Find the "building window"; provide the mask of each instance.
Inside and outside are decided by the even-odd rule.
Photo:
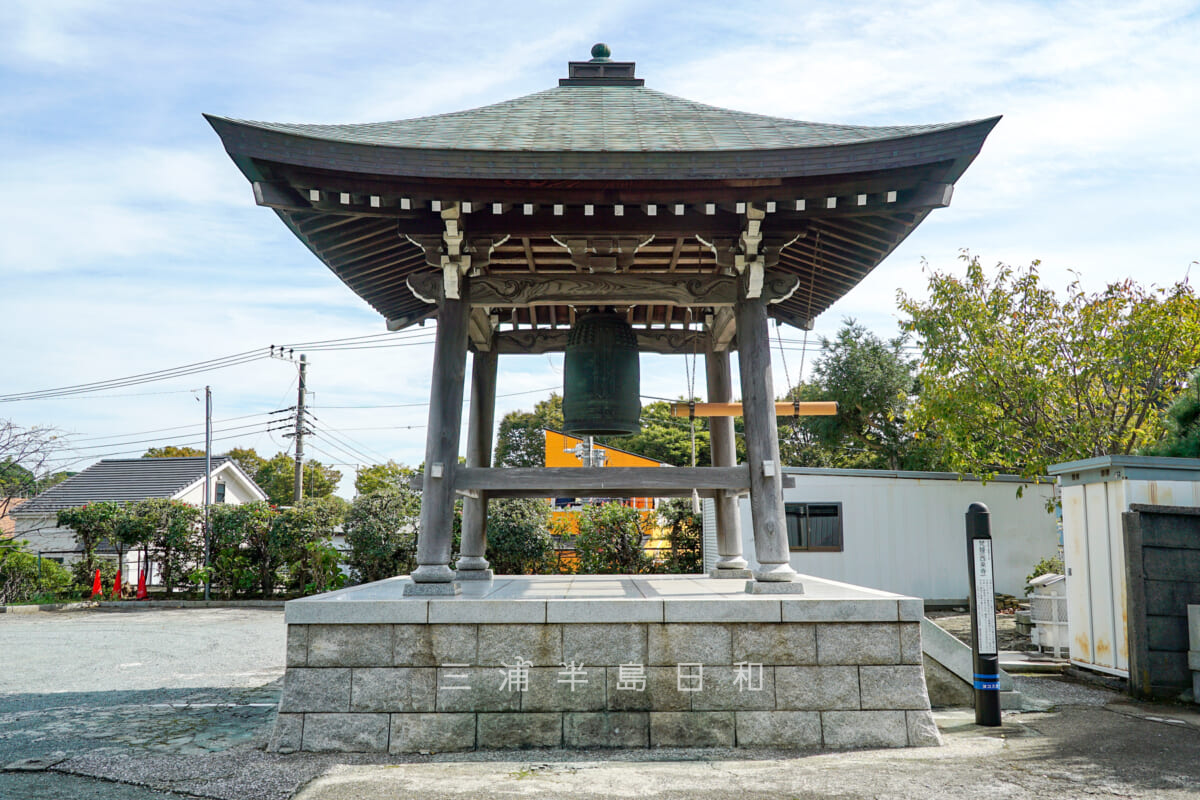
[[[215,485],[215,498],[214,502],[217,504],[224,504],[226,501],[226,484],[223,482],[217,482]]]
[[[790,551],[839,552],[843,550],[842,503],[787,503],[785,507]]]

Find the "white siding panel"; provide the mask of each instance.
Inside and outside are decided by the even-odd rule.
[[[1064,559],[1068,574],[1067,584],[1069,629],[1071,634],[1070,659],[1087,663],[1092,661],[1091,641],[1092,635],[1089,582],[1089,564],[1087,555],[1088,537],[1088,521],[1086,511],[1084,486],[1070,486],[1062,488],[1064,541]]]
[[[1046,511],[1046,501],[1054,495],[1052,484],[1026,485],[1023,498],[1016,498],[1017,483],[988,483],[908,477],[794,474],[796,488],[783,490],[785,502],[842,502],[844,551],[839,553],[792,552],[791,564],[799,573],[935,600],[963,600],[968,595],[965,513],[971,502],[985,502],[991,511],[998,592],[1023,596],[1025,577],[1038,561],[1057,552],[1057,531],[1054,516]],[[749,504],[744,500],[740,503],[745,557],[755,566]]]
[[[1108,482],[1085,485],[1085,506],[1089,539],[1087,549],[1089,580],[1088,590],[1090,599],[1092,636],[1087,649],[1090,655],[1089,663],[1111,669],[1115,668],[1114,647],[1115,622],[1112,603],[1113,586],[1112,575],[1111,546],[1113,523],[1110,516]]]

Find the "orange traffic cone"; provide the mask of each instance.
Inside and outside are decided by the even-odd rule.
[[[102,586],[101,582],[100,569],[96,567],[94,578],[91,597],[94,598],[102,594]]]
[[[112,592],[114,599],[118,600],[122,599],[123,593],[122,571],[118,568],[115,579]]]
[[[139,573],[139,577],[136,598],[139,600],[143,600],[148,599],[148,593],[146,583],[145,571],[141,570]]]

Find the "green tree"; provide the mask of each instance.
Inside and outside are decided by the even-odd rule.
[[[925,352],[919,370],[921,392],[913,413],[916,430],[939,437],[941,454],[951,469],[982,474],[1009,471],[1032,477],[1044,474],[1050,464],[1108,454],[1127,454],[1161,438],[1165,429],[1160,410],[1175,399],[1200,361],[1200,304],[1191,287],[1182,281],[1169,288],[1144,288],[1131,280],[1110,284],[1100,292],[1086,293],[1075,279],[1062,300],[1041,282],[1037,262],[1021,270],[1003,264],[987,272],[977,258],[964,254],[965,277],[929,271],[927,301],[899,294],[900,308],[908,317],[901,326],[918,337]]]
[[[95,567],[95,551],[102,542],[111,541],[124,514],[124,510],[120,504],[108,500],[60,510],[56,514],[58,527],[71,529],[84,554],[82,559],[84,574],[91,574]]]
[[[578,516],[578,535],[576,539],[576,549],[579,559],[579,572],[585,574],[639,574],[652,572],[653,562],[642,548],[648,533],[648,523],[637,509],[618,503],[604,503],[593,505],[585,505]]]
[[[1166,428],[1165,435],[1159,440],[1143,448],[1140,454],[1171,457],[1200,458],[1200,371],[1193,374],[1188,387],[1166,410],[1163,416],[1163,421]]]
[[[677,466],[692,466],[692,445],[688,417],[674,417],[671,412],[671,404],[664,401],[657,401],[643,406],[641,414],[641,430],[637,433],[625,436],[603,438],[604,444]],[[698,416],[695,420],[696,442],[696,466],[708,466],[711,462],[708,418]],[[681,398],[679,402],[686,403],[687,399]]]
[[[413,469],[390,460],[384,464],[371,465],[360,470],[355,481],[355,489],[357,494],[365,494],[392,489],[400,489],[407,488],[409,479],[416,473]]]
[[[267,460],[261,456],[252,448],[232,448],[222,455],[231,459],[253,480],[261,468],[267,464]]]
[[[295,462],[293,457],[281,451],[264,464],[254,476],[255,482],[268,496],[271,503],[278,505],[291,505],[294,497]],[[303,464],[303,497],[326,497],[334,492],[341,478],[341,471],[326,466],[315,460],[308,460]]]
[[[556,561],[550,529],[550,503],[540,499],[496,499],[488,503],[487,538],[487,557],[493,570],[498,574],[535,574],[552,572]]]
[[[916,388],[915,361],[904,356],[905,336],[885,342],[852,319],[847,319],[833,340],[821,337],[822,355],[814,363],[812,384],[793,388],[785,399],[832,401],[839,403],[836,416],[801,417],[798,425],[789,420],[781,420],[781,430],[784,425],[803,433],[789,436],[789,455],[820,462],[804,466],[829,466],[889,469],[912,468],[905,462],[911,448],[912,437],[906,426],[906,412]]]
[[[201,457],[205,456],[205,451],[188,446],[181,446],[169,445],[167,446],[150,448],[143,454],[142,458],[165,458],[188,457]]]
[[[552,393],[549,398],[536,404],[533,412],[514,411],[504,416],[498,427],[494,461],[497,467],[542,467],[545,463],[545,448],[544,429],[561,430],[563,426],[562,397],[556,393]]]
[[[46,478],[47,468],[59,437],[54,429],[39,427],[22,428],[8,420],[0,419],[0,516],[6,512],[13,498],[32,497],[57,482]]]
[[[348,550],[346,561],[362,583],[410,573],[415,568],[416,542],[420,511],[420,495],[409,489],[376,492],[356,497],[347,513],[343,528]]]
[[[29,470],[11,459],[0,460],[0,493],[5,497],[23,497],[30,496],[34,493],[37,482],[36,476]]]

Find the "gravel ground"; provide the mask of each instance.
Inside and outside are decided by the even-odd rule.
[[[280,610],[192,609],[128,613],[99,611],[0,616],[0,766],[28,759],[28,770],[0,772],[0,796],[3,800],[89,798],[100,800],[172,800],[201,797],[222,800],[318,800],[404,798],[608,798],[726,800],[731,796],[785,800],[803,797],[1013,799],[1093,797],[1178,800],[1200,797],[1200,713],[1177,706],[1136,703],[1109,688],[1061,676],[1015,677],[1022,692],[1039,700],[1046,713],[1007,714],[1001,729],[977,728],[970,709],[935,713],[947,745],[940,748],[824,753],[733,750],[683,750],[487,752],[428,756],[269,754],[262,749],[270,730],[283,667],[284,625]]]

